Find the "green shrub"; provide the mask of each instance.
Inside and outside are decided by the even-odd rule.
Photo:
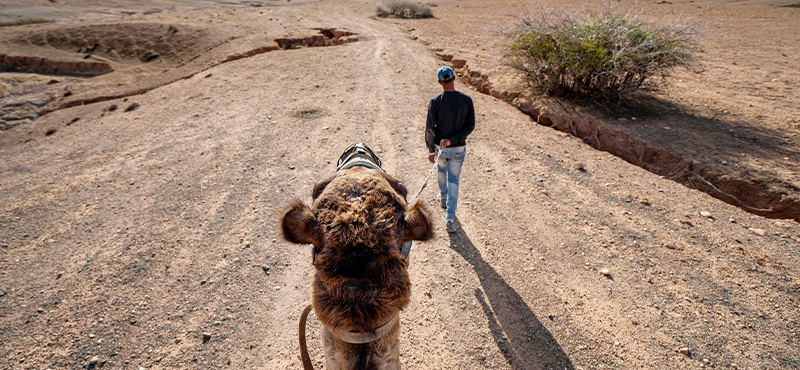
[[[417,18],[429,18],[433,17],[431,10],[429,6],[420,5],[407,2],[393,2],[386,5],[386,9],[378,7],[376,12],[379,17]]]
[[[530,86],[541,93],[586,98],[598,98],[626,100],[638,95],[650,82],[650,87],[656,87],[659,83],[653,77],[661,77],[661,83],[675,66],[688,66],[692,59],[698,29],[695,24],[684,22],[672,23],[668,26],[659,26],[639,21],[629,12],[623,15],[608,10],[604,14],[580,16],[576,13],[560,13],[544,9],[519,18],[519,24],[503,31],[506,36],[504,60],[506,64],[522,72]]]

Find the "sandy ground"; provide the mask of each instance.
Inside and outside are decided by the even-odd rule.
[[[131,58],[108,59],[116,71],[96,78],[42,77],[3,74],[7,97],[52,96],[49,108],[80,94],[103,96],[109,91],[126,96],[57,110],[0,132],[0,368],[17,369],[217,369],[300,369],[296,320],[310,298],[311,249],[282,241],[276,217],[294,198],[309,202],[312,185],[334,171],[336,160],[346,146],[361,140],[377,151],[386,169],[416,192],[429,169],[423,139],[426,103],[441,90],[432,76],[443,62],[434,49],[448,50],[502,86],[501,69],[491,64],[495,37],[484,28],[518,3],[443,2],[433,9],[437,19],[411,22],[371,18],[375,3],[323,2],[276,6],[180,10],[75,20],[0,29],[3,36],[112,23],[183,25],[229,42],[209,43],[193,64],[174,61],[163,79],[142,62],[138,73]],[[800,249],[800,228],[795,220],[762,218],[589,146],[580,138],[542,126],[507,102],[475,91],[460,81],[456,88],[472,95],[478,115],[476,132],[469,138],[458,209],[459,232],[447,235],[431,188],[421,195],[436,219],[437,238],[414,246],[411,253],[412,303],[401,316],[401,361],[407,369],[785,369],[800,368]],[[719,105],[737,119],[707,122],[748,123],[752,115],[764,114],[763,129],[788,134],[791,141],[779,146],[796,166],[798,149],[787,116],[797,120],[797,51],[788,43],[798,37],[797,9],[732,4],[719,7],[738,44],[741,71],[722,72],[731,38],[711,38],[703,53],[704,73],[683,75],[666,95],[679,109],[704,114],[711,91],[720,91]],[[276,39],[320,35],[319,27],[357,33],[357,41],[333,46],[245,53],[272,45]],[[752,86],[756,69],[778,65],[790,81],[780,86],[781,96],[768,95],[767,81],[751,107],[738,103],[740,85]],[[796,185],[796,170],[776,157],[774,146],[742,146],[757,170]],[[700,139],[681,145],[653,132],[647,139],[699,160],[714,157]],[[322,369],[319,323],[312,319],[309,332],[315,366]],[[670,117],[652,117],[641,126],[601,117],[633,131],[662,125]],[[129,90],[127,80],[140,73],[141,86]],[[787,32],[760,31],[767,24]],[[14,46],[5,42],[3,52],[12,54]]]

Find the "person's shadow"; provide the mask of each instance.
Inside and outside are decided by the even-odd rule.
[[[574,365],[565,352],[515,290],[483,258],[461,227],[460,223],[456,217],[457,232],[450,234],[450,247],[457,252],[472,265],[482,284],[483,290],[475,289],[475,296],[480,303],[487,318],[494,339],[509,365],[514,369],[558,369],[575,370]]]

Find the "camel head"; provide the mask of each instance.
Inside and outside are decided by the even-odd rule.
[[[402,183],[393,177],[378,170],[361,167],[356,167],[338,172],[313,188],[313,207],[310,208],[298,201],[285,210],[281,217],[283,235],[286,240],[296,244],[313,244],[315,274],[312,285],[312,303],[315,313],[326,326],[356,331],[372,329],[388,320],[409,303],[411,285],[407,270],[407,262],[400,252],[404,244],[412,240],[427,240],[433,237],[431,222],[425,208],[419,202],[409,208],[406,202],[407,191]]]

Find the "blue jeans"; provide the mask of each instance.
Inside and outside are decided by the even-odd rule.
[[[446,221],[454,221],[456,212],[459,187],[459,179],[466,152],[466,146],[448,147],[443,148],[438,160],[438,167],[437,177],[440,194],[441,199],[446,199]]]

